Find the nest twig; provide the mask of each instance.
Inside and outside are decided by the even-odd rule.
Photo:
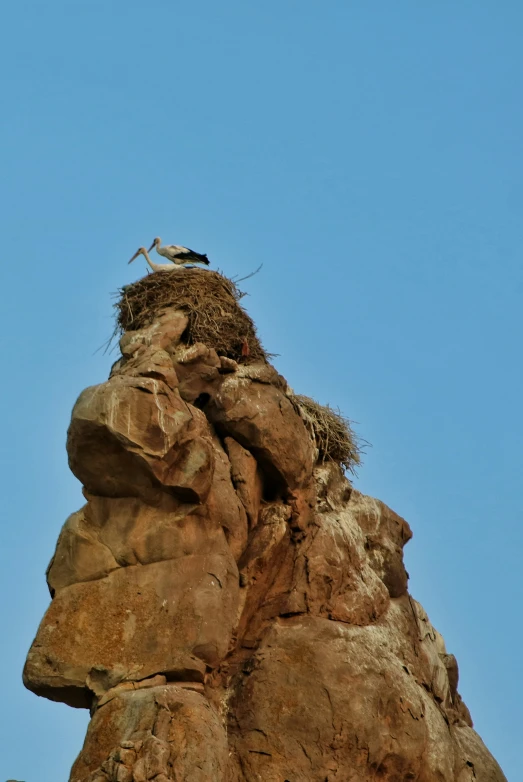
[[[182,339],[188,345],[201,342],[215,349],[217,353],[244,363],[268,359],[270,355],[263,348],[257,336],[253,321],[238,302],[243,294],[233,281],[213,271],[196,269],[183,269],[164,272],[156,272],[120,289],[117,294],[115,336],[130,330],[137,330],[148,326],[162,310],[171,307],[185,312],[188,318],[188,325]]]
[[[347,470],[354,474],[357,466],[361,463],[362,450],[365,443],[357,437],[351,426],[351,422],[338,411],[330,407],[321,405],[311,398],[303,395],[293,395],[291,399],[305,423],[318,449],[318,458],[320,462],[331,461],[339,463]]]

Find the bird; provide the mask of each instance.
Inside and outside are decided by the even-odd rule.
[[[159,254],[178,265],[184,265],[188,263],[200,263],[205,265],[209,265],[209,261],[207,255],[198,253],[184,246],[170,245],[161,246],[161,237],[156,237],[148,250],[150,252],[155,247],[158,254]]]
[[[177,271],[183,267],[180,265],[175,265],[174,263],[162,264],[157,264],[151,260],[145,247],[140,247],[130,260],[129,264],[135,260],[139,255],[143,255],[154,273],[155,272],[165,271],[168,272]]]

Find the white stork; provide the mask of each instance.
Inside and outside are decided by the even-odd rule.
[[[184,246],[170,245],[161,246],[161,241],[160,237],[156,237],[148,250],[150,252],[155,247],[158,254],[159,254],[176,264],[182,266],[186,264],[196,263],[200,263],[205,265],[209,265],[209,261],[206,254],[200,254]]]
[[[163,264],[158,264],[152,261],[151,260],[145,247],[140,247],[130,260],[129,264],[135,260],[139,255],[143,255],[151,268],[153,272],[168,271],[166,272],[176,271],[182,268],[182,266],[173,263]]]

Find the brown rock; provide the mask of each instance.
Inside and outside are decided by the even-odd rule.
[[[208,493],[212,480],[212,449],[205,417],[199,410],[189,408],[185,402],[162,381],[152,378],[123,377],[116,377],[104,384],[86,389],[81,395],[74,408],[68,434],[68,450],[71,469],[91,493],[109,497],[136,496],[150,499],[155,488],[164,486],[184,500],[201,502]]]
[[[230,728],[232,744],[238,756],[245,779],[318,781],[339,779],[363,782],[377,779],[457,782],[462,764],[449,749],[449,729],[445,717],[424,688],[417,683],[404,664],[394,637],[397,633],[394,612],[376,626],[361,627],[310,617],[281,620],[275,623],[248,667],[248,675],[239,675],[231,708],[235,718]],[[459,742],[479,763],[483,744],[468,727]],[[481,778],[503,780],[502,772],[489,755],[488,769],[491,775]]]
[[[191,555],[149,565],[118,568],[105,578],[62,588],[57,594],[45,615],[27,658],[24,676],[26,686],[38,694],[76,706],[89,706],[92,691],[98,695],[122,681],[143,679],[160,672],[172,679],[202,679],[206,666],[214,667],[227,652],[236,618],[238,594],[238,575],[234,561],[230,555],[215,553],[207,556]],[[96,671],[96,689],[92,683],[92,672]]]
[[[412,538],[412,533],[407,522],[395,513],[382,502],[353,490],[351,497],[349,508],[356,518],[366,537],[366,546],[371,566],[383,581],[392,597],[398,597],[407,593],[408,576],[403,561],[403,547]]]
[[[444,748],[448,731],[446,723],[428,695],[404,670],[387,643],[387,629],[358,628],[324,619],[302,617],[281,621],[274,625],[254,658],[249,676],[243,678],[237,690],[233,707],[238,727],[231,738],[248,778],[318,780],[339,778],[345,780],[397,779],[442,780],[452,780],[452,762]],[[386,681],[387,697],[383,697],[383,681]],[[270,694],[264,681],[271,683]]]
[[[252,363],[239,365],[238,370],[238,377],[260,383],[274,386],[286,394],[289,390],[287,382],[271,365],[263,361],[259,361]]]
[[[219,371],[223,374],[225,374],[238,371],[240,365],[233,359],[229,358],[225,356],[220,356],[220,369]]]
[[[210,518],[223,529],[231,552],[237,562],[239,560],[247,544],[248,536],[248,523],[245,509],[239,497],[234,488],[231,476],[231,466],[228,458],[218,438],[213,437],[214,461],[215,467],[211,489],[206,501],[206,510]]]
[[[120,347],[123,357],[129,357],[134,353],[138,346],[153,347],[164,350],[173,350],[179,343],[188,325],[188,318],[186,314],[178,310],[168,309],[157,314],[154,320],[149,326],[138,331],[128,331],[120,338]]]
[[[25,686],[51,699],[91,709],[92,717],[83,749],[72,770],[70,782],[407,782],[504,782],[503,774],[473,729],[470,715],[458,692],[458,665],[421,605],[409,596],[402,548],[412,535],[408,524],[384,504],[353,489],[337,462],[318,462],[318,449],[290,400],[288,384],[269,364],[238,353],[238,362],[219,355],[211,343],[188,345],[188,315],[167,308],[142,330],[125,333],[120,342],[122,353],[107,383],[85,390],[74,407],[68,439],[70,466],[83,484],[87,504],[65,522],[47,576],[53,599],[29,653],[24,672]]]
[[[127,361],[121,361],[116,371],[113,370],[112,376],[117,375],[126,375],[134,377],[148,377],[163,381],[172,390],[178,386],[178,379],[174,369],[172,360],[168,352],[159,349],[155,347],[138,346]],[[132,345],[135,347],[136,343]]]
[[[47,582],[52,596],[56,590],[77,582],[95,580],[103,577],[119,566],[110,549],[101,542],[97,535],[97,530],[90,525],[85,515],[85,508],[69,516],[63,527],[58,540],[56,550],[47,571]]]
[[[287,574],[288,568],[284,568],[285,559],[289,552],[290,534],[288,522],[291,515],[291,508],[278,502],[264,507],[260,517],[260,522],[250,535],[249,544],[239,563],[240,571],[240,583],[243,588],[240,593],[241,608],[242,608],[238,630],[240,644],[249,648],[256,648],[263,628],[266,612],[262,613],[262,606],[268,602],[267,593],[281,568]],[[269,611],[270,616],[274,616],[274,611]]]
[[[206,404],[209,398],[215,394],[222,380],[221,373],[222,363],[220,358],[214,350],[201,343],[196,343],[190,347],[180,346],[173,356],[177,374],[180,379],[179,391],[183,399],[192,404],[202,407]]]
[[[275,386],[242,378],[237,374],[224,376],[218,393],[210,401],[206,411],[210,419],[225,436],[230,436],[253,454],[264,473],[264,494],[269,498],[287,490],[292,490],[303,486],[311,481],[313,464],[313,444],[303,422],[284,393]]]
[[[215,519],[210,518],[206,508],[195,504],[180,504],[175,509],[169,510],[162,507],[151,507],[134,498],[119,499],[92,497],[88,507],[90,517],[99,528],[99,537],[121,565],[147,564],[192,555],[205,555],[213,553],[221,553],[225,556],[229,556],[223,531]]]
[[[252,455],[231,437],[226,437],[224,441],[230,461],[230,472],[233,484],[246,512],[251,530],[257,523],[263,489],[262,477],[256,461]]]
[[[193,782],[225,782],[228,759],[228,747],[225,731],[219,717],[213,710],[204,696],[172,684],[122,693],[94,712],[84,746],[72,769],[70,782],[90,782],[98,773],[105,782],[119,782],[123,779],[138,782],[154,779],[158,782],[185,780]]]
[[[188,324],[188,317],[186,313],[171,308],[170,307],[157,315],[149,327],[142,330],[146,344],[156,346],[161,349],[172,350],[181,340]]]
[[[357,625],[364,625],[374,622],[388,608],[389,598],[386,588],[370,566],[365,554],[364,539],[361,529],[347,512],[333,512],[322,515],[321,522],[297,548],[294,566],[292,590],[303,593],[309,613]]]
[[[452,734],[458,746],[455,763],[455,782],[496,782],[505,780],[505,776],[498,764],[487,749],[480,737],[470,726],[453,726]]]
[[[79,512],[68,519],[59,538],[56,551],[48,570],[48,583],[52,592],[71,584],[103,577],[118,566],[145,564],[196,554],[203,555],[220,552],[229,556],[223,530],[219,524],[219,520],[209,515],[207,506],[180,504],[164,502],[163,506],[152,507],[135,498],[110,498],[88,495],[89,503]]]

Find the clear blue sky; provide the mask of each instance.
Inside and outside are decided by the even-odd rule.
[[[37,698],[21,687],[21,665],[49,600],[43,575],[63,521],[82,504],[79,484],[68,471],[64,443],[71,407],[82,388],[104,380],[116,356],[95,352],[112,332],[111,292],[145,272],[142,262],[126,266],[135,249],[157,236],[208,253],[213,265],[231,276],[249,273],[263,262],[263,271],[247,282],[247,304],[268,350],[280,354],[275,363],[296,390],[343,409],[371,445],[355,486],[384,500],[411,523],[415,537],[405,550],[412,594],[421,601],[460,663],[460,689],[479,732],[511,780],[519,780],[523,690],[521,683],[523,503],[521,484],[523,429],[522,401],[523,9],[522,2],[314,0],[194,2],[118,0],[15,0],[2,10],[1,236],[3,256],[2,435],[1,658],[2,681],[0,781],[62,782],[82,743],[88,714]]]

